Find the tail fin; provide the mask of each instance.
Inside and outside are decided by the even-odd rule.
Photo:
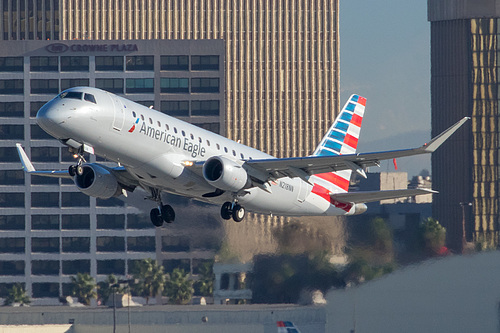
[[[278,321],[277,323],[278,333],[300,333],[300,331],[295,326],[292,322],[288,321]]]
[[[312,156],[330,156],[348,154],[354,154],[356,151],[363,117],[366,103],[366,99],[358,95],[352,95],[314,152]],[[337,172],[331,172],[314,175],[315,186],[312,191],[315,193],[344,193],[348,191],[352,170],[344,170]]]
[[[366,103],[366,99],[358,95],[352,95],[331,127],[323,138],[313,154],[316,156],[328,156],[335,155],[352,154],[356,152],[356,150]]]

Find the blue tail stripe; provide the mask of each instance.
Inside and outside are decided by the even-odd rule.
[[[345,107],[345,110],[349,111],[354,112],[355,108],[355,104],[351,103],[347,103],[349,104]]]
[[[320,153],[316,156],[337,156],[340,154],[327,150],[322,149],[318,152]]]
[[[347,130],[349,126],[349,124],[341,122],[337,122],[335,126],[335,128],[345,132],[347,132]]]
[[[327,140],[323,146],[324,147],[334,150],[338,152],[340,152],[342,147],[343,146],[339,143],[333,141]]]
[[[343,142],[343,141],[345,137],[345,133],[340,132],[335,130],[332,130],[328,135],[329,138],[335,139],[339,141]]]
[[[340,119],[344,120],[348,122],[350,122],[352,118],[352,114],[350,113],[344,112],[343,114],[342,112]]]

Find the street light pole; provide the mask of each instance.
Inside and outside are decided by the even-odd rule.
[[[460,202],[460,205],[462,209],[462,255],[465,251],[465,249],[467,244],[466,240],[465,223],[465,206],[472,206],[472,203],[470,202]]]

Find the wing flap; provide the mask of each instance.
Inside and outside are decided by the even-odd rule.
[[[369,191],[355,192],[332,194],[331,197],[335,200],[346,203],[365,203],[374,202],[387,199],[393,199],[418,195],[438,193],[438,192],[433,190],[427,189],[401,189],[399,190],[375,191]]]

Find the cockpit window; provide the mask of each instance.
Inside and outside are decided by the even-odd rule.
[[[83,93],[81,92],[70,91],[66,91],[64,92],[63,92],[58,96],[62,99],[66,98],[77,99],[81,100],[82,98]]]
[[[96,101],[94,95],[86,93],[85,92],[84,99],[85,100],[91,102],[95,104],[96,104]]]

